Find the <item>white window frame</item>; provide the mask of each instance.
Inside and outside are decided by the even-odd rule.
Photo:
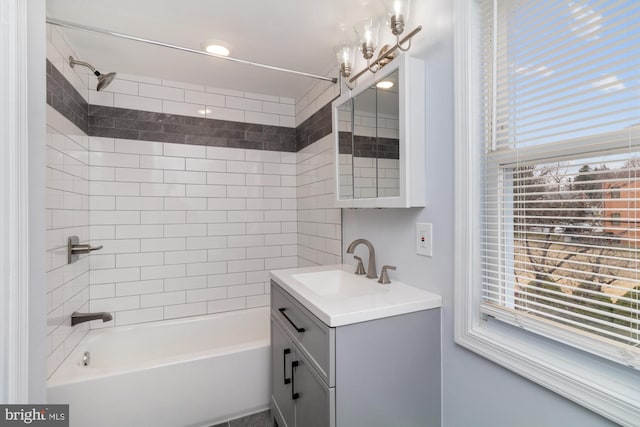
[[[46,112],[45,60],[46,54],[45,5],[42,1],[3,0],[0,32],[0,161],[0,280],[0,404],[46,403],[46,344],[45,208]]]
[[[455,64],[455,215],[454,336],[456,343],[621,425],[636,426],[640,417],[640,371],[588,353],[528,331],[526,325],[513,326],[485,316],[480,312],[482,284],[481,280],[480,235],[480,198],[481,148],[482,106],[480,94],[481,60],[474,41],[480,39],[479,5],[476,0],[454,0],[455,28],[454,60]]]

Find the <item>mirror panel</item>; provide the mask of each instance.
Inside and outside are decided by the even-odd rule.
[[[352,159],[353,155],[353,99],[350,98],[337,108],[338,120],[338,185],[338,199],[353,199],[353,163]]]
[[[389,82],[393,86],[386,88],[381,84],[377,89],[377,120],[376,127],[377,139],[376,156],[377,184],[377,197],[400,197],[400,189],[399,168],[400,164],[399,123],[399,73],[397,69],[380,82]]]
[[[353,119],[354,123],[353,160],[353,190],[354,198],[375,198],[378,196],[377,191],[377,179],[376,162],[377,146],[376,142],[377,132],[377,94],[376,87],[372,86],[363,91],[354,98],[354,115]]]

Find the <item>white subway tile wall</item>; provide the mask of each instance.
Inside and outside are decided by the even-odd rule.
[[[91,104],[112,107],[132,109],[188,116],[276,126],[296,127],[296,106],[293,99],[203,86],[118,73],[117,78],[101,92],[96,92],[91,85],[87,96]]]
[[[105,327],[254,307],[269,304],[269,269],[297,267],[296,156],[292,153],[213,147],[202,147],[168,143],[89,137],[91,167],[100,167],[99,172],[91,176],[91,230],[106,238],[95,243],[104,245],[104,250],[91,256],[90,288],[91,294],[90,311],[112,311],[115,322],[94,326]]]
[[[340,160],[341,172],[345,171],[341,185],[341,195],[347,197],[350,193],[357,198],[394,197],[398,197],[400,184],[399,173],[399,159],[377,159],[369,157],[353,157],[352,164],[353,177],[350,176],[350,171],[345,170],[350,166],[351,159],[351,155],[340,154]],[[349,188],[350,177],[352,178],[353,184],[352,188]]]
[[[342,263],[341,209],[335,208],[334,177],[334,137],[332,132],[296,153],[297,163],[296,193],[298,230],[296,236],[297,246],[298,266],[325,265]],[[318,82],[311,90],[296,103],[296,124],[299,125],[340,94],[340,85]],[[336,67],[327,75],[337,75],[338,71]]]
[[[353,180],[353,156],[351,153],[347,154],[342,154],[342,152],[339,156],[339,170],[338,168],[340,186],[339,190],[339,194],[341,199],[346,199],[353,198],[354,191]]]
[[[399,116],[385,113],[380,113],[376,114],[362,111],[356,111],[353,120],[353,130],[355,135],[371,137],[376,136],[383,138],[399,139]],[[352,132],[351,120],[344,120],[341,116],[338,125],[339,131],[344,132]],[[346,106],[345,111],[350,113],[351,109],[350,106]]]
[[[47,211],[47,233],[49,348],[48,372],[50,376],[91,327],[100,328],[269,305],[269,270],[305,265],[341,262],[340,210],[333,208],[332,144],[330,135],[296,153],[225,148],[96,137],[90,138],[52,108],[48,106]],[[48,27],[48,58],[90,104],[289,127],[295,127],[336,96],[338,86],[320,82],[297,103],[292,99],[122,74],[105,91],[95,92],[93,78],[81,68],[70,69],[66,58],[74,54],[56,27]],[[82,243],[102,244],[105,248],[72,264],[66,265],[66,237],[77,233]],[[71,328],[69,318],[72,311],[107,311],[114,314],[114,322],[90,322]]]
[[[340,95],[340,85],[324,81],[320,81],[306,94],[295,103],[295,124],[298,126],[327,104]],[[336,77],[339,73],[338,66],[335,67],[325,75],[329,77]]]
[[[89,243],[89,166],[88,138],[86,134],[49,105],[47,107],[46,211],[47,277],[47,376],[51,375],[90,329],[87,323],[71,328],[69,318],[73,311],[87,311],[89,306],[89,256],[81,255],[79,261],[72,264],[67,264],[67,238],[73,235],[78,235],[81,243]],[[47,58],[61,72],[86,100],[88,96],[87,83],[87,75],[82,71],[70,68],[66,58],[75,54],[65,42],[57,28],[48,28]]]
[[[378,196],[383,197],[395,197],[399,195],[400,181],[399,171],[400,167],[399,159],[378,159],[377,163],[378,185]]]
[[[65,41],[60,28],[47,24],[47,58],[55,67],[71,84],[85,100],[89,100],[89,94],[88,87],[90,80],[92,84],[96,84],[95,76],[89,74],[89,70],[83,67],[71,67],[68,59],[71,55],[76,59],[81,59]]]
[[[342,262],[341,227],[341,210],[334,207],[334,141],[331,133],[298,152],[297,193],[298,237],[298,266],[335,264]]]

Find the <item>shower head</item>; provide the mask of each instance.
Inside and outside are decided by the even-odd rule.
[[[98,82],[96,90],[99,91],[107,87],[113,80],[116,76],[115,72],[108,73],[106,74],[102,74],[89,64],[85,62],[76,60],[71,56],[69,56],[69,64],[72,69],[76,65],[80,65],[89,68],[97,78]]]
[[[116,72],[110,72],[110,73],[98,75],[97,79],[98,79],[97,89],[95,90],[99,91],[107,87],[113,80],[116,76]]]

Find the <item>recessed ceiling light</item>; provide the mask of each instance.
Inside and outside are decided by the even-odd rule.
[[[228,49],[223,42],[216,40],[212,41],[207,41],[203,43],[204,50],[210,53],[222,56],[228,56],[230,53],[229,47]]]
[[[394,83],[392,81],[385,80],[378,82],[376,85],[377,88],[384,89],[389,89],[394,86]]]

